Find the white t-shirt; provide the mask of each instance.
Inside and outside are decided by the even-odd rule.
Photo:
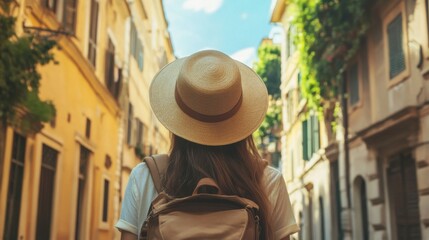
[[[121,216],[115,226],[119,229],[133,233],[139,236],[141,227],[146,219],[149,208],[153,199],[157,196],[157,192],[155,188],[148,168],[145,163],[140,163],[132,170],[126,190],[122,205]],[[292,210],[286,186],[281,173],[277,170],[271,167],[266,167],[264,172],[268,196],[272,205],[273,227],[275,239],[281,239],[300,230],[295,221]]]

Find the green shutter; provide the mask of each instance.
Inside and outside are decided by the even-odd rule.
[[[314,153],[319,150],[320,146],[319,128],[319,124],[318,117],[316,116],[312,116],[312,128],[313,132],[312,139],[313,142],[312,147],[313,145],[312,153]]]
[[[299,101],[297,102],[300,102],[302,98],[301,87],[301,72],[298,72],[297,76],[298,86],[298,97]]]
[[[403,40],[402,17],[402,13],[401,13],[392,20],[389,24],[387,28],[388,35],[389,57],[389,64],[390,68],[389,73],[391,79],[401,73],[405,68],[405,57],[403,46]]]
[[[351,107],[359,102],[359,87],[358,68],[358,64],[354,64],[349,70],[349,90],[350,97],[349,99]]]
[[[305,160],[309,160],[308,153],[308,121],[306,120],[305,119],[302,123],[302,145],[303,159]]]

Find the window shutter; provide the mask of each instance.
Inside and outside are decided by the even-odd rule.
[[[298,84],[297,83],[298,87],[298,99],[299,101],[297,102],[300,102],[302,98],[301,87],[301,72],[298,72],[297,76],[297,80]]]
[[[358,64],[356,63],[357,64],[353,64],[349,70],[348,75],[349,75],[348,80],[349,78],[349,101],[351,106],[352,106],[358,103],[360,98],[359,93],[359,87],[358,68]]]
[[[133,122],[132,131],[131,146],[136,147],[138,143],[138,133],[139,123],[137,118],[134,118],[132,122]]]
[[[113,95],[115,94],[115,88],[114,90],[115,81],[114,77],[115,71],[114,73],[115,67],[115,48],[110,38],[109,37],[108,43],[108,47],[106,51],[105,62],[105,84],[110,93]]]
[[[312,119],[310,116],[309,119],[307,121],[307,154],[308,160],[310,160],[312,156],[313,152],[313,148],[314,148],[313,144],[313,140]]]
[[[90,26],[89,41],[88,56],[88,60],[89,58],[91,64],[95,67],[96,65],[96,46],[97,40],[98,20],[98,13],[99,5],[98,1],[94,0],[92,0],[91,3],[91,10],[90,21],[91,19]]]
[[[309,160],[308,151],[308,133],[307,135],[308,129],[308,121],[306,120],[305,119],[302,123],[302,144],[303,160]]]
[[[389,62],[390,68],[389,72],[390,76],[390,80],[396,76],[404,70],[405,70],[405,56],[403,46],[403,40],[402,17],[402,13],[401,13],[391,21],[387,28],[388,35],[389,53]]]
[[[405,239],[416,240],[421,239],[419,199],[417,185],[415,160],[412,158],[411,154],[402,154],[391,160],[387,171],[388,175],[388,184],[393,214],[392,214],[396,219],[397,239]]]
[[[314,115],[311,117],[312,121],[312,128],[313,132],[312,139],[313,143],[312,145],[313,149],[312,150],[312,154],[318,151],[319,147],[320,149],[319,125],[318,117],[315,115]]]
[[[70,32],[71,33],[75,33],[76,18],[77,0],[65,0],[63,4],[64,4],[63,19],[63,25],[66,31]]]
[[[133,122],[133,106],[130,102],[129,105],[128,109],[127,124],[127,144],[131,146],[132,142]]]

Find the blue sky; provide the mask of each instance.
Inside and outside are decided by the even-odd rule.
[[[263,38],[272,35],[272,24],[270,24],[271,8],[271,0],[163,0],[164,8],[167,20],[175,54],[178,57],[188,56],[194,52],[205,49],[214,49],[219,50],[251,66],[256,59],[257,52],[257,48]]]

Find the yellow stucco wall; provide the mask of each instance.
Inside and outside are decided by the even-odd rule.
[[[57,110],[54,124],[46,124],[40,133],[26,136],[26,144],[23,183],[20,210],[18,235],[22,239],[35,239],[37,224],[37,215],[43,143],[58,151],[52,211],[51,239],[75,239],[78,187],[80,146],[84,146],[91,152],[88,165],[82,210],[84,216],[79,220],[82,227],[80,239],[119,239],[119,233],[114,227],[120,213],[120,199],[126,186],[131,169],[140,162],[134,153],[134,147],[127,145],[126,106],[130,101],[135,107],[135,115],[148,127],[146,142],[157,152],[167,152],[169,145],[169,132],[157,121],[150,108],[148,94],[150,82],[161,66],[159,58],[165,54],[167,62],[173,61],[174,56],[170,38],[168,33],[161,1],[149,1],[135,2],[98,0],[99,6],[96,66],[92,67],[87,59],[89,32],[89,21],[91,1],[78,1],[76,12],[76,27],[74,35],[54,35],[61,49],[53,50],[57,63],[39,67],[41,77],[40,98],[52,100]],[[53,29],[62,29],[54,13],[42,8],[38,1],[19,0],[16,11],[18,35],[23,33],[22,22],[25,21],[25,25]],[[123,78],[126,98],[115,100],[105,86],[105,60],[107,44],[109,39],[113,41],[115,48],[115,67],[123,69]],[[19,129],[8,128],[5,157],[1,174],[0,205],[0,239],[3,239],[11,159],[14,131],[19,133]],[[144,47],[144,71],[139,71],[137,63],[129,54],[129,26],[131,18],[137,22],[140,38]],[[102,222],[104,179],[109,180],[108,214],[108,222]],[[91,120],[91,133],[89,138],[85,136],[87,118]],[[106,167],[105,162],[107,154],[111,159],[111,165]],[[140,15],[146,11],[147,16]],[[152,30],[147,27],[157,27]]]
[[[113,239],[115,234],[114,223],[114,208],[117,177],[115,173],[117,166],[118,133],[120,122],[120,108],[91,69],[81,49],[83,45],[71,37],[59,36],[57,39],[62,50],[54,50],[55,58],[60,64],[50,64],[39,68],[42,77],[40,91],[41,98],[52,100],[56,108],[55,126],[46,123],[41,133],[31,136],[27,136],[27,148],[25,160],[20,219],[19,236],[23,239],[34,239],[36,234],[39,187],[42,152],[43,143],[53,148],[59,152],[57,162],[52,210],[51,239],[74,239],[75,223],[77,207],[79,152],[81,144],[91,151],[87,175],[86,195],[84,202],[85,239]],[[6,200],[9,176],[13,130],[8,128],[6,157],[0,196],[0,238],[3,240]],[[101,219],[103,200],[103,179],[109,179],[108,216],[108,223],[103,223]],[[35,8],[35,12],[25,11],[26,24],[38,26],[48,18],[41,17]],[[91,133],[89,138],[85,137],[86,122],[87,118],[91,120]],[[105,165],[106,154],[111,157],[111,165],[108,169]],[[101,43],[106,37],[99,34]]]

